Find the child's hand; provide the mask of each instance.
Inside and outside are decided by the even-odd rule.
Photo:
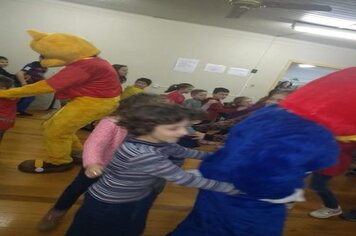
[[[103,169],[104,167],[100,165],[96,164],[92,164],[87,167],[85,171],[85,175],[89,178],[96,178],[102,175]]]
[[[195,132],[189,135],[190,136],[194,139],[197,140],[203,140],[203,138],[204,138],[206,134],[201,132],[195,131]]]

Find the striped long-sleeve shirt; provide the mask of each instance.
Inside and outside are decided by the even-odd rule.
[[[200,152],[196,150],[184,148],[176,144],[160,143],[152,143],[131,138],[128,138],[116,152],[114,158],[106,168],[102,177],[94,184],[89,189],[89,193],[95,198],[100,201],[108,203],[120,203],[136,201],[145,197],[152,192],[152,187],[158,178],[163,178],[176,184],[185,186],[205,189],[233,194],[237,192],[232,184],[208,179],[185,171],[172,163],[168,158],[169,156],[180,157],[194,157],[201,160],[207,154],[204,152]]]

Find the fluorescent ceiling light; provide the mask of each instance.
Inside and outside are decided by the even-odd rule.
[[[305,22],[322,25],[335,27],[339,28],[352,29],[356,29],[356,21],[354,21],[342,19],[330,17],[315,15],[306,15],[302,17],[302,21]]]
[[[326,26],[319,25],[306,23],[304,22],[295,22],[292,26],[293,29],[299,32],[303,32],[313,34],[319,35],[344,39],[356,40],[356,31],[355,31],[344,29],[335,28]]]
[[[298,64],[298,67],[303,68],[314,68],[315,66],[314,65],[306,64]]]

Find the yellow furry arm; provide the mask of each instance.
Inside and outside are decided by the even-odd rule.
[[[15,88],[6,90],[0,90],[0,97],[14,98],[21,97],[31,96],[36,95],[54,92],[55,90],[44,80],[42,81],[36,82],[36,83],[24,86],[19,88]]]

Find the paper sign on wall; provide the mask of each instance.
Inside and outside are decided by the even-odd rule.
[[[227,74],[232,75],[244,77],[248,76],[248,75],[250,71],[249,69],[239,68],[234,67],[230,67],[228,70]]]
[[[195,59],[182,58],[178,58],[174,68],[174,71],[184,72],[188,72],[189,73],[194,72],[199,62],[199,60]]]
[[[204,69],[204,71],[215,73],[224,73],[225,69],[226,71],[226,66],[222,65],[212,64],[208,63],[208,65],[207,63]]]

